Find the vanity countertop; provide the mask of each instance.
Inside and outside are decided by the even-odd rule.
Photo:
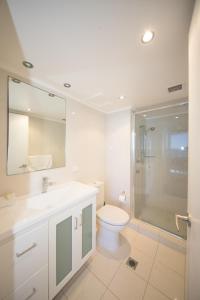
[[[14,235],[32,225],[48,218],[52,215],[64,209],[72,207],[78,204],[88,198],[96,195],[98,191],[95,187],[83,184],[83,183],[72,181],[49,190],[47,193],[42,193],[38,195],[34,196],[29,196],[17,197],[16,202],[13,206],[6,207],[0,209],[0,242]]]

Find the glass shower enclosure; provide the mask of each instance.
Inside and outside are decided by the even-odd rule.
[[[188,171],[188,103],[183,103],[175,105],[162,107],[146,111],[135,113],[135,158],[134,175],[134,214],[136,218],[151,224],[186,239],[186,225],[182,223],[178,233],[175,223],[175,214],[187,215],[187,193]]]

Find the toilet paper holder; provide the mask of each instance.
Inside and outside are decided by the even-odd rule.
[[[126,200],[126,192],[124,191],[122,191],[119,196],[118,200],[121,202],[125,202]]]

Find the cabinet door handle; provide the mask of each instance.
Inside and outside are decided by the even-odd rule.
[[[19,257],[23,255],[31,250],[37,246],[37,244],[35,243],[33,243],[32,246],[31,246],[23,251],[15,254],[17,255],[15,256]]]
[[[33,297],[36,292],[36,288],[33,288],[31,294],[24,299],[24,300],[28,300]]]
[[[75,217],[74,228],[76,231],[78,228],[78,219],[79,218]]]

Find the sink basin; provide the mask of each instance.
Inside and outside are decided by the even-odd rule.
[[[38,196],[32,197],[28,199],[27,198],[26,205],[28,209],[40,210],[49,209],[53,207],[54,207],[53,203],[48,198],[43,196],[44,195],[40,195]]]
[[[31,209],[40,210],[55,208],[61,205],[65,202],[70,202],[70,200],[76,198],[76,194],[80,194],[80,190],[77,187],[76,185],[76,189],[74,189],[74,187],[73,182],[69,184],[65,185],[60,188],[48,191],[48,192],[40,194],[39,195],[28,198],[26,201],[27,208]]]
[[[59,188],[51,190],[46,193],[43,193],[26,199],[26,207],[29,209],[39,210],[43,210],[55,208],[61,206],[67,202],[70,205],[73,201],[73,203],[81,197],[83,197],[89,193],[93,192],[93,194],[96,190],[96,189],[80,183],[76,182],[71,182],[69,183],[64,185]]]
[[[56,207],[62,204],[66,199],[66,195],[68,191],[67,187],[63,189],[59,189],[42,194],[27,199],[27,208],[32,209],[40,210],[49,209]]]

